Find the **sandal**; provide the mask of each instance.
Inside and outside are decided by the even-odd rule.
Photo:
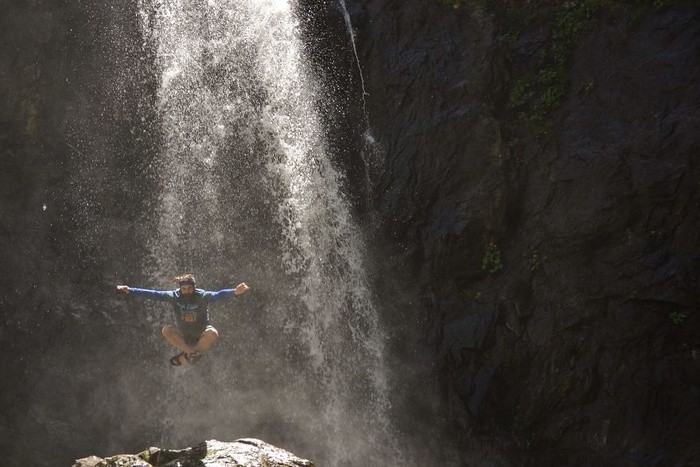
[[[187,361],[191,364],[195,364],[202,356],[203,355],[199,352],[195,351],[186,356]]]
[[[189,357],[187,353],[186,352],[182,352],[172,357],[170,360],[171,365],[176,366],[181,366],[182,364],[181,358],[184,356],[185,360],[189,361]]]

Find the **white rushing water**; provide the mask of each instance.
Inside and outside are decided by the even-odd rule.
[[[385,355],[385,335],[366,280],[363,242],[340,189],[340,176],[331,163],[316,106],[313,76],[306,68],[293,5],[284,0],[226,0],[191,2],[183,0],[142,0],[140,8],[146,45],[153,48],[161,77],[157,103],[161,120],[162,146],[155,168],[160,194],[157,234],[152,238],[150,271],[159,285],[183,269],[205,269],[208,275],[227,270],[220,263],[250,264],[260,275],[253,287],[246,314],[259,318],[258,329],[238,329],[229,314],[215,323],[234,337],[220,340],[210,358],[226,370],[215,372],[206,388],[173,375],[162,397],[176,401],[175,408],[162,417],[173,432],[162,436],[187,440],[192,415],[183,414],[193,391],[205,390],[216,396],[216,407],[205,409],[209,419],[196,422],[214,437],[238,436],[281,437],[289,448],[308,449],[320,465],[374,465],[402,462],[390,416],[390,380]],[[282,426],[278,435],[272,426]]]

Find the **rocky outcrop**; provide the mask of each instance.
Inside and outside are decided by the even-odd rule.
[[[92,456],[76,460],[74,467],[121,467],[176,466],[180,467],[211,466],[248,467],[314,467],[313,462],[300,458],[289,452],[276,447],[257,439],[248,438],[237,440],[233,442],[222,442],[214,440],[206,441],[189,448],[178,450],[170,450],[154,447],[135,455],[127,454],[101,458]]]

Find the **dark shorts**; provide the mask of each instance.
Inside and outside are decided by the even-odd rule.
[[[209,329],[214,329],[212,325],[207,325],[203,327],[200,326],[194,327],[195,326],[181,327],[178,328],[181,332],[184,338],[188,345],[195,345],[199,340],[202,333],[203,332]]]

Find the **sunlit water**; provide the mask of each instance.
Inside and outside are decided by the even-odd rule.
[[[249,297],[239,302],[218,305],[212,313],[222,336],[202,367],[166,371],[162,398],[163,442],[186,442],[198,437],[260,437],[314,459],[320,465],[401,465],[401,453],[390,417],[390,379],[385,356],[385,334],[367,282],[363,257],[364,246],[339,187],[341,177],[331,165],[317,111],[312,73],[306,69],[293,6],[283,0],[220,0],[214,1],[142,0],[140,8],[146,47],[154,48],[160,81],[157,97],[163,145],[154,172],[158,174],[154,184],[160,192],[159,203],[154,209],[158,227],[150,246],[152,254],[145,266],[158,288],[165,288],[175,273],[192,271],[208,280],[200,285],[211,289],[245,280],[253,287]]]

